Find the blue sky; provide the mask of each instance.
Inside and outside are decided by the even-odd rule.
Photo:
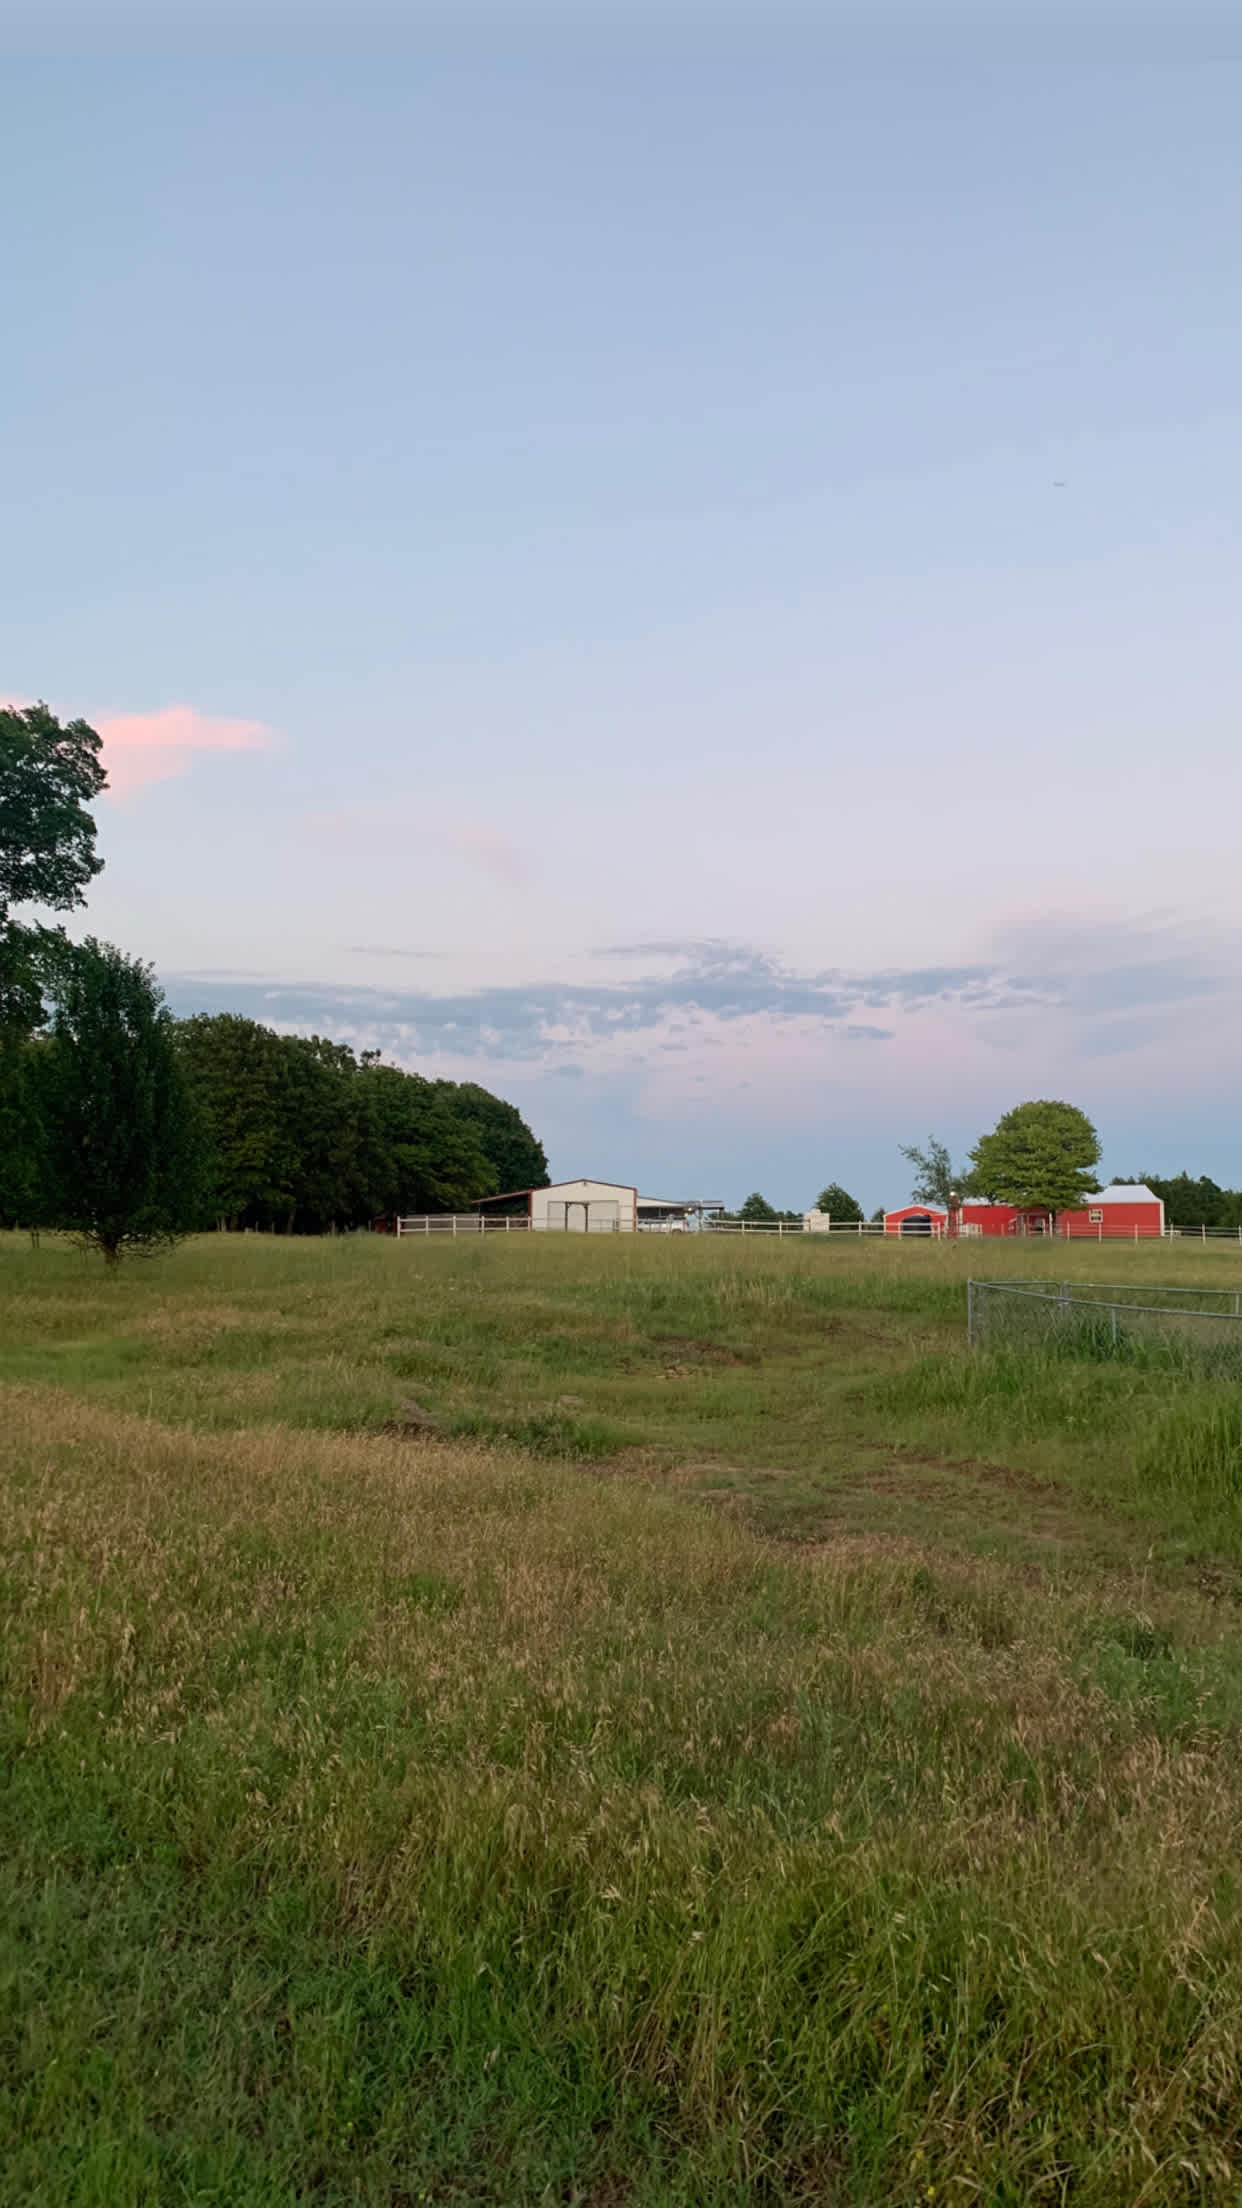
[[[178,1010],[229,1008],[372,1045],[422,1070],[481,1079],[518,1101],[547,1142],[554,1171],[803,1205],[832,1177],[873,1205],[908,1193],[897,1144],[937,1131],[959,1151],[1023,1096],[1068,1095],[1098,1120],[1109,1170],[1190,1167],[1242,1181],[1236,1100],[1242,1064],[1238,597],[1242,437],[1237,54],[983,57],[813,37],[661,37],[638,12],[601,43],[541,29],[372,42],[371,56],[270,38],[267,51],[17,55],[0,83],[6,342],[0,364],[7,526],[0,544],[0,692],[96,720],[114,771],[100,826],[107,863],[83,923],[153,960]]]

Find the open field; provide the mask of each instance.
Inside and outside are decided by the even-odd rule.
[[[645,2208],[741,2203],[1242,2202],[1242,1760],[1242,1389],[1139,1366],[965,1354],[965,1274],[1238,1285],[1238,1251],[1180,1246],[1017,1248],[520,1239],[450,1244],[209,1238],[111,1280],[70,1249],[0,1238],[4,1788],[0,1806],[0,2200],[82,2204],[499,2203]],[[412,1398],[440,1431],[403,1424]]]

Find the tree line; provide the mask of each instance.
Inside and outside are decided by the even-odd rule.
[[[545,1152],[515,1107],[476,1084],[425,1079],[326,1038],[285,1035],[233,1014],[174,1020],[147,964],[93,938],[72,944],[62,928],[17,921],[11,908],[29,903],[60,912],[79,906],[100,866],[90,805],[105,786],[98,735],[83,721],[62,726],[43,705],[0,711],[0,1225],[69,1230],[100,1249],[111,1264],[125,1248],[150,1247],[206,1225],[310,1233],[364,1225],[396,1212],[462,1209],[484,1195],[547,1184]]]
[[[757,1191],[750,1194],[734,1212],[724,1212],[719,1216],[726,1223],[766,1224],[801,1222],[803,1213],[775,1208]],[[854,1223],[863,1220],[862,1206],[839,1184],[831,1183],[821,1191],[812,1208],[829,1215],[836,1221]]]
[[[281,1035],[248,1019],[226,1014],[175,1022],[172,1041],[204,1136],[207,1162],[201,1210],[209,1224],[311,1233],[355,1226],[399,1213],[464,1210],[482,1196],[547,1184],[546,1153],[516,1108],[477,1084],[432,1080],[381,1062],[380,1052],[362,1051],[323,1038]]]

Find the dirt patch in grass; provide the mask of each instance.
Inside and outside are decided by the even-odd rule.
[[[696,1363],[730,1367],[760,1364],[760,1352],[749,1345],[732,1345],[688,1336],[661,1335],[652,1337],[653,1346],[672,1364]]]
[[[938,1527],[939,1537],[949,1544],[980,1539],[1113,1552],[1129,1545],[1116,1519],[1107,1519],[1069,1488],[1010,1465],[913,1449],[885,1451],[885,1462],[868,1467],[824,1497],[825,1517],[855,1518],[862,1497],[901,1510],[914,1508]]]
[[[1196,1589],[1212,1604],[1242,1605],[1242,1568],[1225,1559],[1208,1559],[1197,1562],[1193,1567]]]
[[[883,1444],[870,1443],[863,1445],[877,1453],[882,1450],[887,1462],[866,1483],[881,1488],[909,1487],[913,1492],[934,1493],[964,1482],[993,1492],[1002,1491],[1045,1504],[1056,1495],[1069,1502],[1069,1493],[1057,1483],[1017,1467],[974,1457],[960,1458],[943,1452],[913,1447],[886,1448]]]

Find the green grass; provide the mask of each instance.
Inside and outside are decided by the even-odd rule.
[[[153,2204],[581,2203],[583,2208],[686,2208],[725,2203],[1236,2203],[1242,2199],[1242,1897],[1235,1840],[1242,1814],[1242,1389],[1137,1363],[965,1354],[962,1251],[512,1241],[453,1246],[212,1238],[109,1281],[70,1250],[0,1241],[3,1514],[0,1518],[0,2200],[114,2208]],[[1234,1282],[1222,1253],[1134,1249],[1109,1268],[1131,1281]],[[998,1251],[987,1267],[1033,1272],[1044,1253]],[[1054,1267],[1089,1279],[1099,1252],[1069,1252]],[[442,1431],[401,1431],[410,1398]]]

